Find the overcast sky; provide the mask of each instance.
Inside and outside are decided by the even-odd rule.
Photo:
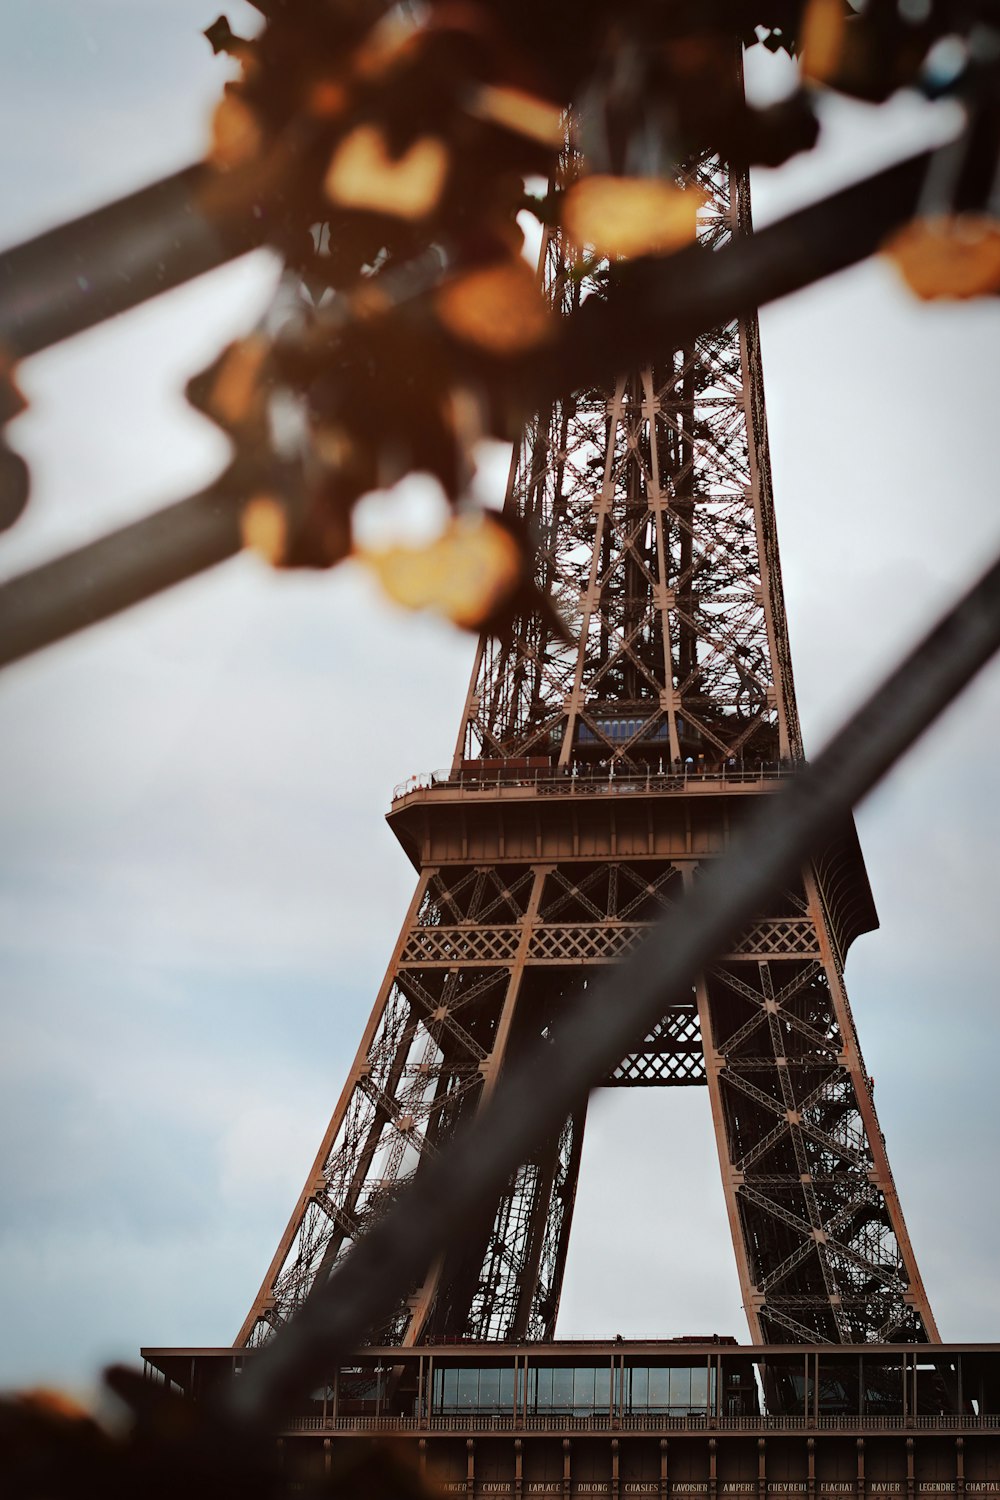
[[[0,1282],[6,1289],[0,1384],[86,1383],[103,1361],[135,1358],[140,1343],[219,1345],[235,1337],[296,1197],[352,1056],[412,889],[413,873],[382,822],[394,782],[449,759],[474,646],[467,636],[391,612],[353,574],[277,576],[246,557],[13,669],[0,678]],[[999,305],[918,307],[884,265],[871,263],[765,311],[762,327],[777,510],[791,635],[807,749],[815,750],[854,701],[1000,543],[996,485]],[[945,1339],[1000,1339],[995,1178],[1000,1129],[993,1060],[999,1043],[997,902],[1000,672],[994,666],[858,815],[882,929],[860,940],[847,966],[849,989],[913,1241]],[[226,70],[198,33],[218,12],[210,0],[4,0],[0,26],[0,244],[11,243],[194,159]],[[260,313],[275,277],[264,252],[30,362],[22,375],[32,408],[11,430],[36,479],[28,516],[0,546],[4,575],[202,484],[225,461],[224,443],[180,398],[183,380]],[[606,1093],[592,1106],[560,1330],[563,1335],[745,1333],[704,1090]],[[823,152],[755,182],[759,221],[905,149],[938,125],[905,99],[885,114],[840,102],[827,109]],[[235,29],[252,24],[250,6],[226,6]]]

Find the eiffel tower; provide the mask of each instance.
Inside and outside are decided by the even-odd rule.
[[[388,820],[419,878],[383,983],[326,1134],[236,1345],[255,1348],[296,1312],[415,1173],[490,1096],[504,1068],[529,1042],[573,1025],[574,998],[592,970],[625,954],[725,845],[730,828],[802,758],[774,519],[758,323],[748,315],[647,366],[547,406],[528,423],[514,457],[505,507],[530,527],[537,543],[536,582],[570,626],[569,640],[539,616],[521,618],[509,640],[480,639],[451,770],[398,788]],[[705,1087],[746,1313],[753,1344],[921,1343],[938,1337],[899,1204],[844,983],[843,966],[852,939],[878,924],[853,824],[769,907],[605,1081],[607,1087]],[[458,1341],[548,1341],[554,1337],[586,1121],[583,1108],[517,1169],[492,1217],[438,1262],[371,1342],[401,1347]],[[708,158],[690,166],[690,184],[704,194],[698,233],[711,247],[750,232],[749,179]],[[543,281],[555,306],[567,310],[600,291],[599,272],[575,276],[556,232],[543,245]]]

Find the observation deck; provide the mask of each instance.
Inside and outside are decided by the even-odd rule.
[[[590,764],[561,769],[545,764],[466,761],[461,768],[421,773],[396,786],[387,822],[416,870],[453,864],[565,863],[614,860],[667,860],[687,868],[724,851],[735,828],[762,796],[774,794],[795,771],[792,763],[765,763],[751,768],[721,766],[710,771],[685,766],[620,772]],[[852,817],[813,861],[841,964],[855,938],[878,927],[878,917]]]

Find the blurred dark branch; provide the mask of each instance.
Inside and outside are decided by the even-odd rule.
[[[273,227],[263,204],[235,201],[225,214],[206,209],[215,172],[199,164],[0,254],[0,349],[7,360],[21,360],[265,244]],[[617,295],[604,305],[604,319],[620,320],[623,309],[635,306],[638,335],[649,317],[660,320],[697,315],[699,329],[733,316],[733,295],[744,298],[737,311],[764,303],[863,258],[874,251],[887,232],[911,216],[930,156],[925,152],[755,235],[737,258],[731,249],[710,256],[697,246],[668,259],[631,267],[622,273]],[[598,339],[590,324],[602,316],[596,305],[580,316],[578,329],[566,337],[573,348]],[[802,260],[788,252],[797,239]]]
[[[840,825],[849,812],[1000,647],[1000,559],[839,731],[817,760],[797,773],[782,792],[765,799],[734,839],[727,854],[705,869],[703,876],[633,955],[586,988],[572,1009],[572,1024],[552,1042],[541,1042],[501,1082],[492,1100],[440,1156],[426,1163],[383,1220],[368,1231],[336,1273],[314,1293],[301,1313],[261,1350],[227,1391],[228,1409],[250,1425],[273,1420],[350,1355],[371,1328],[390,1315],[430,1265],[501,1192],[517,1167],[673,1006],[688,997],[699,974]]]
[[[609,367],[622,369],[687,343],[697,335],[810,285],[876,253],[889,233],[913,217],[931,159],[930,152],[911,157],[715,252],[695,243],[669,258],[624,262],[617,270],[607,299],[590,298],[567,324],[562,338],[537,378],[545,381],[547,390],[566,388],[566,371],[576,389],[605,376]]]
[[[77,550],[22,575],[0,587],[0,664],[7,664],[146,599],[230,557],[242,548],[239,505],[230,488],[220,484],[176,503]]]
[[[693,246],[669,258],[638,262],[622,269],[606,300],[589,299],[548,353],[510,371],[510,401],[527,409],[555,391],[581,387],[609,370],[663,354],[702,332],[863,259],[877,249],[887,233],[911,217],[930,158],[923,153],[714,252]],[[239,491],[228,477],[224,494],[216,487],[0,586],[0,665],[10,663],[233,555],[242,546],[238,522]],[[208,228],[192,227],[190,250],[169,263],[178,274],[208,257]],[[65,270],[56,278],[66,291],[61,325],[64,336],[91,308],[73,297]],[[135,290],[136,280],[120,289],[114,275],[106,275],[107,303],[119,296],[118,311]],[[40,337],[46,325],[45,308],[32,302],[35,312],[23,325]],[[152,247],[164,237],[150,232],[143,275],[153,276]],[[176,207],[187,196],[176,187],[167,201]],[[103,242],[104,230],[94,230],[93,246]],[[54,311],[48,322],[50,333],[58,321]]]
[[[290,157],[279,151],[264,168],[227,173],[201,162],[0,254],[0,360],[10,363],[23,359],[217,267],[265,243],[280,244],[285,237],[286,193],[312,137],[300,131]],[[319,23],[328,0],[250,0],[267,20],[286,15],[302,27]],[[355,25],[372,24],[388,7],[389,0],[352,0]]]
[[[217,174],[204,165],[196,165],[0,254],[0,352],[9,362],[25,358],[223,264],[265,242],[269,227],[263,211],[256,216],[251,202],[234,203],[232,211],[211,213],[206,209],[207,190]]]

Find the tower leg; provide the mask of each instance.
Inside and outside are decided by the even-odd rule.
[[[779,898],[769,931],[757,924],[738,955],[717,964],[697,986],[706,1066],[728,1216],[751,1335],[755,1342],[803,1341],[856,1343],[937,1339],[937,1333],[899,1206],[824,907],[815,873],[807,870],[802,887]],[[800,916],[782,933],[780,916],[797,911]]]

